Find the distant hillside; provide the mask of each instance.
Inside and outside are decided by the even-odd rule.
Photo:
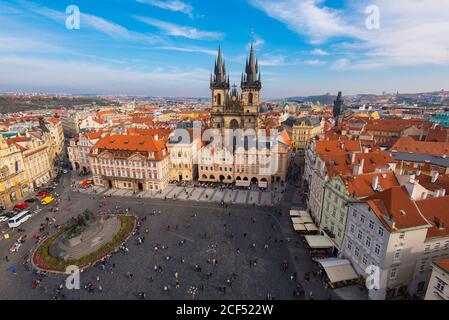
[[[313,96],[299,97],[291,97],[286,99],[287,102],[311,102],[315,103],[318,102],[323,105],[328,105],[333,103],[337,96],[333,95],[326,94],[326,95]]]
[[[57,97],[37,96],[33,97],[25,96],[0,95],[0,113],[9,113],[25,111],[37,109],[52,109],[73,108],[79,106],[95,104],[101,106],[110,105],[112,101],[104,99],[92,97]]]

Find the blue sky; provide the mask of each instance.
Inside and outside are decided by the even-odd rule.
[[[32,91],[72,93],[123,94],[174,96],[209,96],[208,82],[218,46],[222,46],[232,82],[239,82],[250,41],[254,42],[261,67],[265,98],[334,93],[340,90],[347,94],[393,92],[411,92],[448,89],[449,53],[449,0],[335,0],[331,1],[317,0],[134,0],[8,1],[0,0],[0,91]],[[79,30],[67,30],[66,25],[66,7],[76,5],[81,13]],[[365,11],[370,4],[379,7],[379,29],[370,30],[364,25],[368,15]]]

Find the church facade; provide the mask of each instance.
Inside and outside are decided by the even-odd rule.
[[[276,130],[266,130],[259,126],[259,104],[262,85],[258,61],[255,57],[254,47],[251,46],[250,54],[246,61],[245,70],[241,77],[240,93],[236,85],[231,86],[220,47],[210,80],[211,98],[211,116],[210,129],[214,132],[212,142],[203,147],[199,156],[198,175],[199,181],[206,182],[213,182],[232,183],[238,186],[268,188],[274,182],[285,182],[287,171],[289,150],[291,146],[287,134]]]

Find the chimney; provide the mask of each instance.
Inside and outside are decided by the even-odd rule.
[[[436,182],[439,176],[439,173],[437,171],[433,171],[432,173],[432,177],[431,182],[434,183]]]
[[[354,164],[356,159],[356,155],[355,152],[352,152],[351,155],[351,163]]]
[[[379,178],[376,174],[376,176],[374,176],[372,183],[372,187],[374,191],[377,191],[379,184]]]
[[[154,140],[157,141],[159,140],[158,137],[157,133],[154,137]]]
[[[343,151],[345,146],[344,142],[342,142],[340,143],[340,147]]]
[[[360,161],[359,167],[358,170],[358,174],[363,174],[364,170],[364,165],[365,159],[362,158]]]

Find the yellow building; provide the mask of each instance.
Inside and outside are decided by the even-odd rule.
[[[287,131],[292,142],[292,148],[294,152],[303,152],[308,146],[311,140],[323,132],[323,127],[324,123],[319,118],[315,117],[309,117],[295,118],[291,117],[282,123],[285,130]]]
[[[58,118],[53,117],[48,119],[47,120],[47,128],[48,128],[52,138],[53,142],[52,142],[55,146],[54,148],[55,156],[57,156],[61,154],[63,149],[64,143],[64,136],[62,123],[60,119]]]
[[[48,143],[40,139],[33,137],[15,137],[7,140],[8,145],[16,145],[21,152],[24,165],[30,190],[33,190],[40,187],[51,180],[53,173],[53,162],[50,161],[50,156]]]
[[[0,135],[0,204],[3,208],[7,208],[16,201],[23,199],[24,195],[29,191],[28,182],[21,152],[19,148],[14,144],[7,144],[2,135]]]

